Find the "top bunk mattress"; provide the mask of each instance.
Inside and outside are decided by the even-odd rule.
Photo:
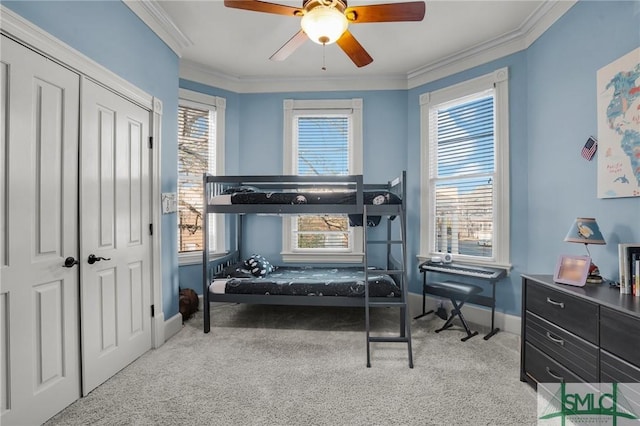
[[[289,205],[312,204],[350,205],[356,203],[356,193],[352,191],[302,192],[265,192],[257,190],[246,190],[241,192],[233,192],[216,196],[212,196],[209,200],[209,205],[262,204],[282,204]],[[390,191],[365,191],[363,194],[363,203],[369,205],[377,205],[402,204],[402,199]]]

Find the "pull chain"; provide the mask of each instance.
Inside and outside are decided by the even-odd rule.
[[[326,71],[326,62],[325,55],[326,47],[326,43],[323,43],[323,64],[321,69],[324,71]]]

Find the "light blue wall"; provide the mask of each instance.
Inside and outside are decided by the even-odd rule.
[[[245,94],[241,96],[240,114],[242,123],[240,130],[240,174],[281,174],[283,170],[283,100],[288,99],[340,99],[363,98],[363,131],[364,177],[367,182],[385,182],[402,172],[406,156],[406,91],[367,91],[362,92],[287,93],[267,94]],[[281,219],[277,217],[249,217],[247,221],[246,234],[248,238],[259,235],[259,238],[252,238],[250,244],[244,245],[251,251],[262,254],[278,264],[282,264],[280,255],[282,236]]]
[[[241,94],[240,114],[242,123],[240,130],[240,142],[241,146],[239,172],[246,174],[271,174],[282,173],[283,167],[283,100],[288,99],[340,99],[363,98],[364,177],[369,180],[379,179],[383,181],[398,174],[397,164],[403,164],[406,156],[406,120],[407,108],[405,91],[359,91],[357,92],[309,92],[262,94]]]
[[[175,192],[177,188],[177,103],[179,68],[178,58],[126,5],[118,1],[3,1],[2,4],[77,50],[163,102],[161,178],[162,192]],[[177,228],[175,214],[163,216],[162,265],[163,306],[166,319],[178,312]]]
[[[551,274],[559,254],[586,254],[583,245],[567,243],[563,240],[573,220],[579,216],[596,217],[607,242],[607,246],[591,246],[591,252],[603,275],[612,279],[618,279],[617,243],[640,241],[640,200],[636,198],[600,200],[596,198],[596,159],[589,162],[581,157],[580,152],[589,135],[597,136],[596,111],[596,73],[598,69],[640,45],[640,2],[580,1],[526,50],[412,90],[409,96],[409,146],[408,171],[419,170],[419,94],[435,90],[487,73],[504,66],[509,66],[511,202],[511,261],[513,265],[511,276],[498,284],[497,308],[508,313],[519,314],[521,303],[521,273]],[[408,195],[410,225],[419,226],[419,182],[413,181],[414,186]],[[420,242],[409,240],[417,254]]]
[[[578,216],[596,216],[608,244],[591,248],[592,255],[606,277],[617,278],[617,243],[640,241],[640,200],[636,198],[600,200],[596,198],[596,160],[588,162],[580,157],[580,150],[589,135],[597,136],[595,78],[598,69],[640,45],[640,2],[580,1],[526,50],[404,92],[313,93],[240,95],[238,145],[237,157],[228,158],[240,173],[279,173],[282,169],[282,100],[286,98],[361,97],[365,98],[365,179],[371,181],[385,179],[403,169],[408,171],[408,233],[409,273],[412,291],[421,292],[416,255],[419,251],[420,155],[419,95],[492,72],[501,67],[509,67],[510,135],[510,157],[511,261],[514,266],[510,276],[497,286],[498,310],[519,316],[521,301],[521,273],[552,273],[558,254],[584,254],[583,246],[562,242],[573,219]],[[257,225],[250,231],[261,235],[259,241],[251,241],[250,248],[279,259],[280,229],[278,218],[272,218],[270,223]],[[181,281],[196,281],[195,288],[200,286],[200,272],[181,270]],[[180,86],[195,84],[183,81]]]
[[[180,80],[180,87],[227,98],[226,148],[227,174],[283,174],[283,100],[288,99],[340,99],[363,98],[364,181],[384,182],[395,177],[403,170],[407,153],[407,110],[406,91],[309,92],[256,94],[243,94],[237,95],[187,80]],[[275,264],[282,264],[280,255],[282,236],[281,217],[246,217],[245,233],[247,240],[245,247],[252,252],[260,253]],[[180,285],[201,292],[201,265],[180,267]]]
[[[511,258],[514,268],[510,278],[498,285],[498,310],[516,314],[520,311],[520,273],[551,273],[558,254],[584,254],[582,246],[562,242],[571,221],[578,216],[595,216],[609,244],[591,247],[592,255],[606,277],[617,278],[617,242],[640,242],[640,200],[636,198],[599,200],[596,196],[596,161],[588,162],[580,157],[580,149],[589,135],[597,135],[595,79],[598,69],[640,45],[640,2],[604,2],[582,1],[575,5],[527,50],[408,91],[382,91],[303,93],[237,94],[180,79],[180,87],[224,97],[227,101],[226,140],[227,174],[282,173],[282,101],[287,98],[300,99],[361,97],[364,102],[365,180],[384,181],[406,168],[409,182],[408,206],[409,264],[412,291],[419,292],[416,255],[419,249],[419,95],[508,66],[510,73],[511,199]],[[177,171],[176,118],[177,112],[178,58],[123,3],[110,1],[58,2],[2,2],[6,6],[147,92],[163,100],[162,192],[176,191]],[[163,216],[163,283],[165,316],[176,314],[178,280],[185,287],[201,288],[199,267],[187,267],[177,269],[175,215]],[[250,225],[254,234],[261,233],[261,239],[251,248],[279,260],[280,227],[278,218],[267,218]]]
[[[420,183],[419,179],[420,169],[420,109],[419,96],[423,94],[490,73],[500,68],[509,67],[509,122],[510,144],[510,163],[511,259],[513,269],[510,276],[499,283],[496,288],[498,309],[506,312],[519,314],[521,300],[520,283],[520,273],[526,271],[527,251],[527,241],[519,230],[526,229],[528,214],[526,189],[529,183],[526,166],[527,146],[526,124],[527,120],[527,107],[526,103],[527,93],[527,55],[523,51],[425,85],[409,90],[409,126],[407,170],[414,179],[409,180],[408,197],[408,226],[417,231],[408,237],[409,253],[418,254],[420,249]],[[411,290],[417,293],[421,292],[421,282],[417,272],[417,259],[412,255],[409,267]]]
[[[640,2],[579,2],[527,50],[529,69],[527,84],[528,92],[528,147],[526,161],[530,177],[527,198],[529,215],[528,248],[528,272],[535,273],[549,272],[560,254],[586,254],[584,246],[562,241],[573,220],[580,216],[596,218],[607,243],[605,246],[590,246],[592,257],[605,277],[618,278],[617,243],[640,241],[640,198],[598,199],[596,192],[596,157],[590,163],[580,156],[580,150],[590,135],[597,136],[596,87],[596,71],[640,45]]]

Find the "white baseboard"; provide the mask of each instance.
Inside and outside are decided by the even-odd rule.
[[[178,313],[173,316],[165,322],[165,328],[164,326],[165,334],[165,341],[172,337],[174,335],[178,333],[182,328],[182,314]]]
[[[489,331],[491,323],[491,310],[488,308],[470,304],[465,304],[462,309],[465,319],[469,322],[484,327]],[[521,331],[521,318],[518,316],[497,311],[495,313],[495,327],[499,328],[501,331],[505,331],[513,334],[520,335]],[[422,294],[409,293],[409,308],[412,318],[422,313]],[[442,300],[446,309],[449,311],[452,307],[450,301],[430,296],[426,296],[426,310],[436,309],[438,301]]]
[[[153,337],[152,348],[156,349],[163,345],[166,340],[165,337],[165,329],[164,314],[161,312],[156,312],[154,317],[151,318],[152,324],[152,329]]]

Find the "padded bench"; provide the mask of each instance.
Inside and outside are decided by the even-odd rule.
[[[451,301],[453,308],[450,315],[443,326],[434,332],[438,333],[452,326],[452,322],[456,316],[459,318],[467,334],[461,341],[465,341],[478,334],[477,330],[472,332],[462,313],[461,309],[464,304],[469,298],[482,292],[482,288],[478,286],[470,284],[451,281],[444,281],[440,282],[433,282],[424,285],[424,292],[443,298],[447,298]],[[432,310],[423,315],[435,312]]]

